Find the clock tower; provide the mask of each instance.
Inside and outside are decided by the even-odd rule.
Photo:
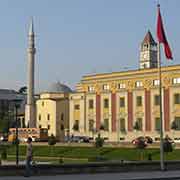
[[[142,43],[141,42],[140,59],[140,69],[152,68],[156,68],[158,67],[157,56],[157,44],[154,40],[150,31],[148,31]]]

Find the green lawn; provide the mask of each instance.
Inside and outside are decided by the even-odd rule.
[[[102,148],[88,147],[64,147],[56,146],[52,147],[48,146],[40,146],[36,145],[38,146],[33,146],[33,153],[34,157],[38,160],[57,161],[59,161],[59,159],[63,159],[63,161],[70,162],[87,162],[88,159],[92,161],[96,160],[97,158],[101,158],[107,160],[147,160],[148,158],[148,154],[151,153],[152,155],[152,159],[155,160],[159,160],[159,149],[151,149],[139,150],[135,148],[118,148],[106,147]],[[178,149],[177,149],[172,152],[165,155],[165,159],[170,160],[180,160],[180,150]],[[20,144],[19,149],[19,154],[21,158],[25,158],[26,150],[26,146]],[[15,156],[15,146],[11,146],[13,147],[8,148],[7,155],[8,153],[8,158],[13,159]]]

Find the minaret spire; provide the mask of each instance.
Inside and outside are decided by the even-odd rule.
[[[31,17],[31,19],[29,29],[29,36],[34,35],[34,30],[33,17]]]
[[[25,121],[27,127],[29,125],[30,129],[31,128],[36,126],[35,115],[35,108],[34,91],[34,74],[35,70],[34,65],[36,49],[35,48],[35,36],[34,29],[33,18],[31,18],[31,21],[29,26],[28,39],[28,51],[27,49],[28,55],[28,65],[27,70],[28,72],[27,77],[28,75],[27,87],[27,100],[25,116]]]

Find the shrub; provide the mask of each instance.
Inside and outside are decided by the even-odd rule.
[[[64,162],[62,158],[59,158],[59,162],[58,160],[59,164],[63,164]]]
[[[98,136],[95,141],[95,145],[97,148],[102,147],[103,147],[104,141],[104,139],[100,137],[100,134],[98,134]]]
[[[173,143],[171,139],[167,136],[166,136],[163,142],[163,146],[164,152],[168,152],[166,153],[171,152],[173,151],[173,146],[172,145]]]
[[[3,149],[1,153],[1,158],[2,160],[6,160],[7,158],[7,150],[5,149]]]
[[[49,137],[48,142],[48,144],[51,145],[55,145],[56,143],[56,139],[54,135],[53,134]]]

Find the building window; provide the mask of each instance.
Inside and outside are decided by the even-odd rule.
[[[109,131],[109,119],[104,119],[104,131]]]
[[[142,118],[137,118],[137,122],[139,127],[139,131],[142,131]]]
[[[160,131],[160,118],[158,117],[156,118],[155,119],[155,129],[156,131]]]
[[[79,104],[75,104],[74,107],[75,110],[79,110],[80,109],[80,105]]]
[[[93,99],[90,99],[89,102],[89,109],[93,109],[94,107],[94,103]]]
[[[89,131],[93,131],[94,129],[94,121],[95,120],[91,119],[89,121]]]
[[[61,129],[63,132],[64,128],[64,125],[62,123],[61,125]]]
[[[61,119],[63,122],[64,118],[64,113],[61,113]]]
[[[79,120],[75,120],[73,127],[74,132],[75,131],[79,131]]]
[[[50,120],[50,114],[47,115],[47,120]]]
[[[39,118],[38,116],[39,121],[41,121],[41,114],[39,114]]]
[[[42,101],[42,106],[44,106],[44,101]]]
[[[47,129],[50,130],[50,125],[49,126],[48,124]]]
[[[120,107],[125,107],[125,98],[124,97],[120,97]]]
[[[173,84],[180,84],[180,78],[173,78]]]
[[[123,132],[125,131],[125,119],[124,118],[120,118],[120,131]]]
[[[174,121],[177,127],[176,131],[177,130],[180,130],[180,117],[175,117]]]
[[[94,86],[88,86],[88,91],[90,92],[94,92],[95,90]]]
[[[148,44],[144,44],[143,47],[144,50],[147,50],[148,48]]]
[[[111,87],[107,84],[104,84],[103,86],[103,90],[109,90],[110,88]]]
[[[160,105],[160,96],[159,95],[155,95],[154,98],[154,105],[157,105],[155,106]]]
[[[179,93],[175,93],[177,94],[174,94],[174,104],[180,104],[180,94]]]
[[[156,80],[153,80],[153,85],[155,86],[159,86],[160,82],[157,78]]]
[[[138,106],[142,106],[142,96],[137,96],[136,99],[136,105]]]
[[[142,66],[144,67],[142,68],[147,68],[148,66],[148,65],[144,63]]]
[[[42,126],[40,124],[39,126],[40,130]]]
[[[144,84],[140,81],[136,81],[135,86],[138,87],[142,87],[143,85]]]
[[[109,108],[109,100],[108,99],[104,99],[104,108]]]
[[[118,89],[125,89],[126,87],[125,83],[122,83],[118,84]]]

